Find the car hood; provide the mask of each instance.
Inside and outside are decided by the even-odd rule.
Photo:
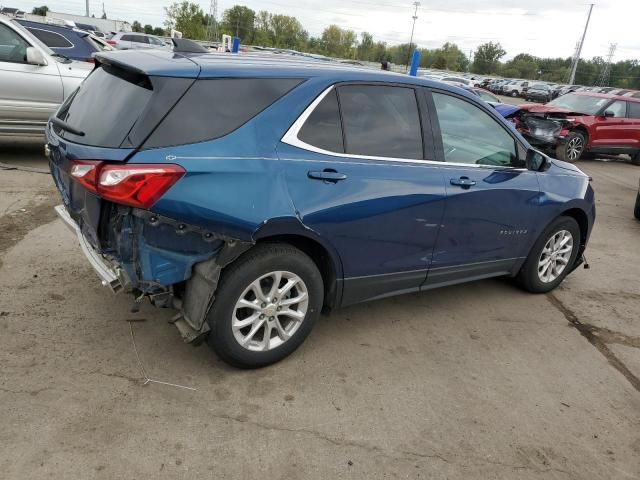
[[[85,78],[95,68],[94,64],[87,62],[72,61],[68,63],[57,63],[60,74],[64,77],[77,78]]]
[[[524,104],[520,106],[521,110],[526,111],[532,113],[539,113],[543,114],[550,113],[559,113],[567,115],[584,115],[583,113],[577,112],[573,112],[567,109],[551,105]]]

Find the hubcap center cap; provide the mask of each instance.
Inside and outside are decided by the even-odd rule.
[[[270,317],[275,316],[275,315],[277,311],[277,307],[275,304],[271,304],[266,307],[265,307],[263,311],[265,315]]]

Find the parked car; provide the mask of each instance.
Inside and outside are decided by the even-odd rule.
[[[479,88],[467,86],[462,86],[460,87],[478,97],[490,105],[501,115],[506,118],[519,109],[519,107],[501,102],[500,98],[486,90]]]
[[[134,49],[169,49],[169,46],[161,39],[153,35],[138,33],[118,32],[106,41],[117,49],[121,50]]]
[[[517,80],[511,82],[503,87],[503,93],[512,97],[521,97],[525,96],[529,83],[529,81],[525,80]]]
[[[498,275],[517,277],[526,290],[538,293],[552,290],[581,263],[595,216],[594,195],[587,176],[576,167],[538,153],[486,103],[459,88],[410,76],[313,60],[252,58],[159,52],[130,51],[96,54],[97,68],[51,120],[46,133],[51,172],[64,204],[55,210],[76,233],[86,255],[107,286],[149,298],[155,305],[178,308],[181,317],[175,322],[187,341],[205,340],[226,361],[239,367],[259,367],[278,361],[293,352],[308,335],[321,310]]]
[[[15,20],[0,15],[0,135],[24,136],[43,135],[48,118],[68,96],[72,93],[93,68],[90,64],[70,60],[55,53],[36,38],[25,28]]]
[[[90,33],[76,28],[21,19],[17,21],[43,43],[55,52],[73,60],[89,62],[93,63],[93,54],[103,49],[93,40]]]
[[[552,98],[552,94],[549,85],[542,83],[536,83],[529,86],[526,93],[525,98],[528,101],[542,102],[544,103],[549,102]]]
[[[460,85],[471,86],[473,82],[470,80],[465,78],[459,77],[449,76],[445,76],[440,79],[440,81],[454,85]]]
[[[582,87],[579,85],[569,85],[567,86],[563,86],[559,91],[559,95],[557,96],[561,96],[564,95],[568,93],[571,93],[577,90]]]
[[[578,161],[584,154],[630,154],[633,163],[640,165],[640,99],[628,97],[588,92],[574,92],[560,97],[545,105],[522,105],[520,110],[511,116],[518,130],[528,139],[530,143],[555,154],[557,158],[571,162]]]

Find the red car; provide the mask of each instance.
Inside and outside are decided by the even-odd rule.
[[[541,149],[551,151],[558,159],[570,162],[576,161],[587,154],[630,154],[633,164],[640,165],[640,98],[585,92],[573,92],[560,97],[544,105],[522,105],[520,109],[510,116],[519,132],[524,135],[531,144]]]

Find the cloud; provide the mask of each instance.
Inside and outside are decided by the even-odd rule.
[[[589,5],[583,0],[540,0],[518,3],[508,0],[424,0],[418,11],[414,40],[421,46],[438,46],[447,41],[455,41],[464,51],[475,50],[479,44],[489,41],[499,41],[507,52],[507,59],[523,52],[538,56],[571,56],[582,33]],[[253,9],[296,16],[311,35],[319,36],[327,25],[334,23],[357,32],[367,31],[373,34],[374,38],[391,44],[409,41],[414,6],[410,0],[326,0],[320,4],[317,0],[219,0],[219,13],[237,3]],[[640,58],[637,37],[637,20],[640,16],[640,0],[599,0],[594,11],[583,53],[585,57],[605,55],[611,42],[626,46],[619,49],[615,59]],[[104,0],[108,17],[132,21],[137,20],[159,26],[164,22],[164,7],[170,4],[172,0],[137,0],[134,4],[129,0]],[[35,6],[45,3],[53,10],[74,13],[84,13],[84,0],[4,0],[9,4],[29,11]],[[98,17],[102,12],[102,1],[91,0],[92,12]],[[209,12],[209,0],[197,0],[204,11]]]

